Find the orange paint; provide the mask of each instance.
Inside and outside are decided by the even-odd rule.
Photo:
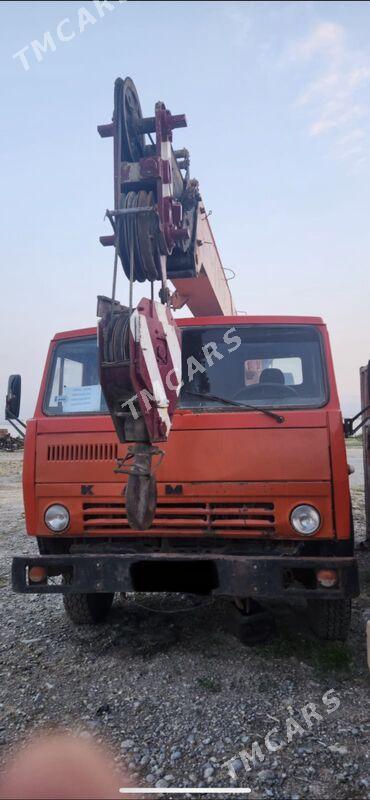
[[[306,503],[314,505],[320,511],[322,526],[311,539],[350,539],[350,501],[347,465],[342,422],[327,331],[321,319],[308,317],[271,317],[214,317],[177,320],[182,327],[195,325],[217,326],[282,324],[313,325],[321,331],[329,388],[329,400],[323,408],[283,410],[285,421],[281,425],[262,413],[229,410],[223,413],[179,409],[176,413],[164,460],[157,473],[159,502],[155,524],[144,536],[201,537],[212,532],[216,536],[224,536],[303,541],[290,525],[290,514],[295,506]],[[27,425],[23,481],[28,534],[56,538],[135,535],[141,537],[143,533],[130,531],[125,519],[123,498],[125,476],[114,474],[115,458],[124,454],[126,447],[118,442],[110,417],[102,415],[58,417],[47,417],[43,411],[43,399],[50,362],[56,342],[65,339],[95,335],[96,329],[91,328],[57,334],[51,342],[34,417]],[[72,518],[68,530],[57,537],[48,530],[44,522],[45,509],[54,502],[66,505]],[[81,486],[92,486],[93,494],[81,495]],[[182,495],[171,494],[179,484]],[[97,514],[92,513],[91,503],[97,504]]]

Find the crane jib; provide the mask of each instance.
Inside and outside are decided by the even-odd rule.
[[[231,315],[236,314],[227,281],[196,180],[190,178],[188,150],[172,148],[173,130],[187,126],[185,114],[173,115],[160,100],[155,104],[154,117],[143,117],[136,88],[131,78],[117,78],[114,88],[113,123],[97,127],[101,137],[113,137],[114,177],[114,208],[105,213],[113,228],[113,235],[101,237],[102,244],[115,246],[112,297],[104,302],[99,329],[100,375],[103,392],[120,441],[131,445],[127,456],[118,468],[129,473],[127,492],[133,496],[132,509],[139,498],[141,510],[130,513],[137,527],[148,527],[155,502],[155,482],[151,469],[152,457],[160,454],[155,444],[168,439],[180,389],[181,373],[181,338],[171,311],[186,305],[197,315]],[[129,283],[128,302],[125,307],[116,302],[116,293],[119,262]],[[134,308],[133,283],[147,281],[151,284],[151,300],[145,298]],[[154,282],[160,282],[159,302],[154,301]],[[176,288],[172,296],[168,286],[168,278]]]

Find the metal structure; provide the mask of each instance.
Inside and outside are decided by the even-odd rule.
[[[137,92],[132,80],[118,78],[115,83],[113,120],[111,124],[98,126],[101,137],[113,137],[114,165],[114,209],[106,212],[114,233],[99,239],[104,246],[111,245],[115,248],[112,297],[98,299],[100,368],[101,385],[120,441],[131,444],[126,459],[118,464],[118,469],[129,474],[126,496],[129,522],[137,529],[151,526],[156,506],[156,489],[152,466],[152,456],[162,457],[162,452],[155,444],[167,440],[180,389],[181,373],[181,339],[171,309],[187,304],[195,314],[231,314],[235,312],[225,275],[199,192],[198,182],[189,178],[189,153],[186,149],[174,150],[172,146],[173,130],[187,126],[185,114],[173,115],[161,101],[156,103],[154,117],[143,117]],[[128,306],[122,306],[116,299],[117,276],[119,261],[129,282]],[[135,310],[133,304],[134,281],[151,283],[151,300],[142,299]],[[159,302],[154,301],[154,284],[160,281]],[[168,285],[169,277],[176,288],[172,295]]]
[[[344,430],[346,438],[354,436],[362,427],[363,457],[364,479],[366,522],[366,538],[368,543],[370,540],[370,360],[367,365],[360,367],[360,384],[361,408],[359,412],[351,418],[344,418]]]
[[[267,600],[306,598],[311,624],[320,638],[345,640],[349,629],[351,598],[360,591],[354,549],[347,461],[341,413],[328,334],[322,319],[314,317],[240,316],[236,314],[196,181],[190,179],[188,153],[172,149],[172,131],[187,124],[184,115],[172,115],[163,103],[156,103],[154,117],[143,118],[134,84],[130,79],[115,81],[113,123],[99,128],[101,135],[114,137],[114,204],[107,214],[114,231],[103,243],[115,245],[112,297],[99,299],[99,358],[96,346],[96,327],[58,333],[50,344],[34,416],[27,424],[23,475],[26,533],[38,541],[40,556],[16,556],[12,566],[13,589],[28,593],[63,593],[66,612],[76,625],[103,621],[112,605],[114,592],[186,592],[233,597],[242,620]],[[217,343],[226,355],[241,347],[230,359],[215,366],[216,380],[208,368],[200,371],[203,380],[189,390],[187,360]],[[5,419],[19,421],[20,375],[10,376]],[[125,306],[116,299],[117,272],[120,262],[130,284]],[[133,282],[150,282],[151,292],[133,308]],[[170,310],[186,303],[195,316],[175,321]],[[181,404],[177,403],[180,387],[181,347],[183,351],[184,390]],[[296,357],[302,373],[292,376],[290,362]],[[68,378],[59,361],[76,363]],[[160,302],[154,300],[154,283],[160,283]],[[345,421],[346,434],[352,432],[355,419]],[[158,471],[158,486],[153,473],[162,456],[166,453]],[[99,377],[111,418],[102,401]],[[176,287],[171,295],[168,280]]]
[[[360,368],[361,403],[362,409],[363,443],[364,484],[365,492],[366,524],[366,533],[367,541],[370,542],[370,361],[367,365]]]
[[[0,429],[0,451],[13,452],[16,450],[23,448],[23,438],[20,436],[17,437],[11,436],[10,432],[6,429]]]

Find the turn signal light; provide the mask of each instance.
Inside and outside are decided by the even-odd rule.
[[[338,577],[336,571],[327,569],[317,570],[316,574],[317,580],[320,585],[326,588],[330,588],[336,585]]]
[[[39,566],[34,566],[29,568],[28,574],[28,578],[30,583],[41,583],[47,580],[47,568]]]

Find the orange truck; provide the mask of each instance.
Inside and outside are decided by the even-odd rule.
[[[67,613],[76,624],[99,622],[108,614],[115,592],[181,592],[230,597],[246,618],[269,601],[305,599],[314,628],[322,638],[345,640],[349,628],[351,599],[358,591],[345,439],[328,336],[324,322],[318,317],[250,316],[237,314],[196,181],[189,178],[189,153],[172,147],[172,130],[186,126],[185,114],[174,115],[159,101],[152,117],[143,118],[136,88],[130,78],[115,81],[113,122],[98,127],[101,137],[114,139],[114,209],[106,211],[114,232],[101,238],[102,244],[114,246],[112,297],[99,300],[98,345],[95,328],[58,333],[51,342],[34,417],[26,425],[23,480],[27,533],[37,541],[40,556],[15,557],[12,568],[13,587],[17,592],[62,593]],[[19,423],[20,377],[10,376],[5,417]],[[119,260],[129,283],[128,306],[121,306],[115,296]],[[151,297],[133,306],[133,282],[151,283]],[[195,316],[176,320],[171,311],[186,305]],[[154,301],[154,282],[160,282],[159,302]],[[176,290],[171,296],[167,283],[169,277]]]
[[[320,317],[218,317],[178,319],[182,333],[183,385],[164,459],[157,472],[158,502],[154,522],[146,532],[129,528],[125,512],[125,480],[113,471],[116,460],[126,449],[118,440],[99,385],[96,328],[57,333],[50,345],[35,414],[27,423],[23,478],[27,533],[36,540],[41,556],[15,557],[13,564],[13,588],[19,592],[62,593],[67,613],[76,624],[98,622],[108,614],[115,592],[170,591],[230,596],[246,607],[248,602],[305,598],[315,631],[324,639],[346,639],[349,624],[351,597],[359,593],[344,435],[327,330]],[[16,393],[8,392],[8,415],[19,416],[19,381]],[[196,352],[202,368],[189,381],[188,356]]]

